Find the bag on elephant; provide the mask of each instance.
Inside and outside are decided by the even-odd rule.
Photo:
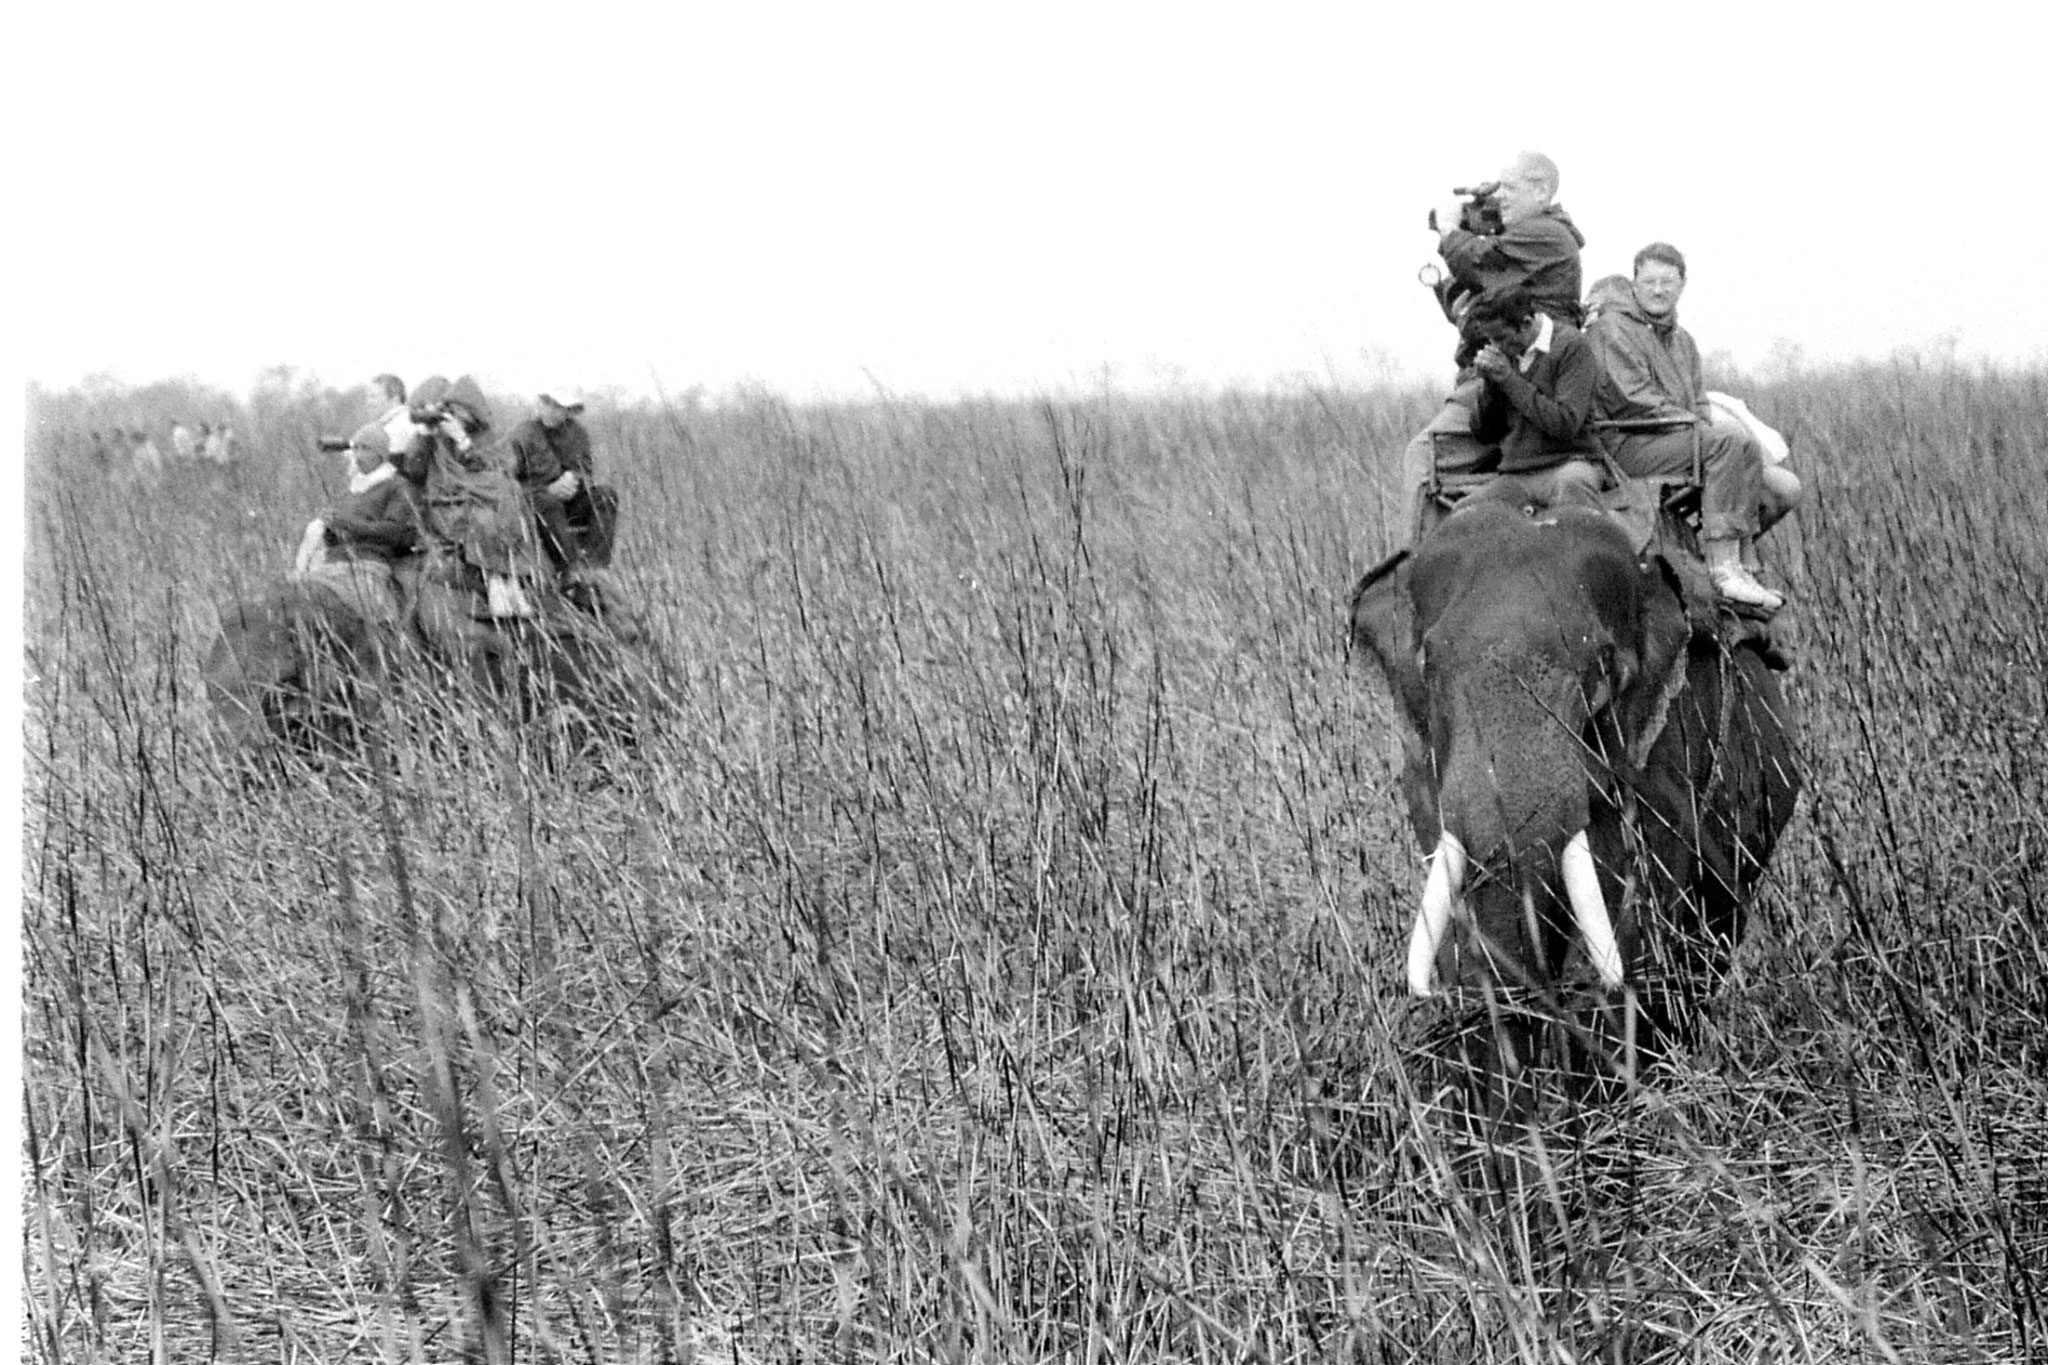
[[[1765,463],[1772,465],[1783,464],[1790,456],[1790,447],[1783,435],[1756,416],[1742,400],[1721,392],[1710,391],[1705,395],[1714,412],[1717,422],[1739,425],[1745,429],[1760,449]]]

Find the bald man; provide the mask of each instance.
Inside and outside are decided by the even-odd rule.
[[[1560,177],[1554,161],[1539,152],[1524,152],[1500,173],[1497,198],[1503,227],[1498,234],[1473,233],[1458,226],[1461,206],[1456,201],[1437,212],[1436,223],[1450,225],[1440,231],[1439,252],[1453,276],[1479,294],[1520,285],[1539,312],[1571,328],[1580,326],[1581,254],[1584,239],[1566,211],[1555,203]],[[1415,496],[1420,530],[1419,494],[1435,466],[1446,472],[1472,472],[1484,464],[1485,450],[1470,434],[1481,383],[1467,365],[1461,369],[1456,386],[1433,421],[1405,448],[1401,487]]]
[[[1500,173],[1497,197],[1503,227],[1498,234],[1478,234],[1461,229],[1456,204],[1438,213],[1437,223],[1450,225],[1440,233],[1439,252],[1454,277],[1478,293],[1518,284],[1526,289],[1539,311],[1575,327],[1581,325],[1580,300],[1582,284],[1580,250],[1585,240],[1566,211],[1555,203],[1560,178],[1554,161],[1539,152],[1524,152]]]

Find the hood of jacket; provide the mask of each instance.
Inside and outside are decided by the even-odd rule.
[[[1650,329],[1661,338],[1668,337],[1677,325],[1677,314],[1675,309],[1663,318],[1654,318],[1641,308],[1639,303],[1632,297],[1625,303],[1612,305],[1607,311],[1630,320]]]
[[[1582,248],[1585,244],[1586,239],[1567,211],[1559,205],[1551,204],[1539,212],[1560,222],[1571,234],[1576,244]]]

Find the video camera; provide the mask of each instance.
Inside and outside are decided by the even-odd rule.
[[[1501,187],[1499,181],[1489,181],[1475,186],[1454,188],[1452,193],[1465,201],[1460,208],[1457,228],[1478,235],[1498,235],[1504,227],[1498,196]],[[1431,230],[1440,230],[1436,210],[1431,209],[1428,218],[1428,225]]]
[[[1458,228],[1476,235],[1498,235],[1504,227],[1499,199],[1500,181],[1489,181],[1473,186],[1457,187],[1452,192],[1464,201],[1460,206]],[[1446,319],[1463,332],[1464,315],[1478,292],[1475,287],[1460,280],[1433,261],[1418,272],[1418,278],[1434,295]],[[1467,340],[1461,342],[1458,364],[1463,367],[1477,348]],[[1438,214],[1433,208],[1428,215],[1428,226],[1438,231]]]

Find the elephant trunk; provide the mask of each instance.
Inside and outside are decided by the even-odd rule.
[[[1444,757],[1439,802],[1440,830],[1410,941],[1407,977],[1412,995],[1431,995],[1436,962],[1454,917],[1470,923],[1482,948],[1473,968],[1506,953],[1529,978],[1544,980],[1560,965],[1558,933],[1568,920],[1601,984],[1610,989],[1623,984],[1624,957],[1591,852],[1588,776],[1579,735],[1584,713],[1575,714],[1568,693],[1549,706],[1532,711],[1498,701],[1458,708],[1470,723],[1458,733],[1460,741]]]

